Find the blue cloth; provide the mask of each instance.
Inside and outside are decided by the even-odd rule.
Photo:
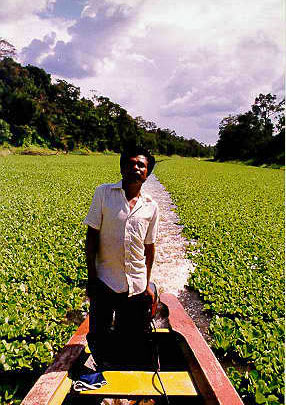
[[[73,387],[75,391],[81,391],[98,389],[107,384],[107,382],[101,372],[96,372],[89,374],[81,375],[78,380],[73,383]]]

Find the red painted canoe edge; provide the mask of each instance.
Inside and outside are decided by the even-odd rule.
[[[77,359],[86,345],[86,335],[88,331],[89,323],[89,317],[87,317],[64,347],[59,353],[52,364],[48,367],[46,371],[36,382],[22,402],[21,405],[48,405],[52,399],[55,393],[66,377],[68,372],[72,365]]]
[[[225,405],[243,405],[243,403],[224,371],[217,359],[201,334],[195,324],[186,312],[181,304],[173,294],[163,293],[160,296],[160,301],[168,307],[169,313],[169,323],[172,330],[179,333],[185,338],[199,365],[216,399],[218,404]]]

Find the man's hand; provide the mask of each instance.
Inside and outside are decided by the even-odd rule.
[[[145,295],[151,297],[153,304],[155,301],[155,296],[149,284],[150,279],[151,275],[151,271],[154,260],[155,254],[155,245],[153,244],[146,244],[144,245],[145,249],[145,260],[147,271],[147,286],[145,291]]]
[[[144,293],[146,295],[144,296],[149,296],[152,300],[152,305],[155,301],[155,295],[150,286],[148,284]]]

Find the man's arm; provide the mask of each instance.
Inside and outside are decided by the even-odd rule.
[[[96,267],[96,255],[98,251],[99,241],[99,230],[97,230],[89,226],[88,227],[86,238],[85,248],[87,268],[88,270],[88,274],[87,295],[90,297],[93,293],[94,287],[96,280],[97,276]]]
[[[152,301],[153,303],[155,298],[154,294],[149,285],[151,274],[152,266],[154,261],[155,255],[155,244],[153,243],[151,244],[144,244],[145,250],[144,249],[146,268],[147,266],[147,286],[145,292],[146,295],[150,295],[152,299]]]

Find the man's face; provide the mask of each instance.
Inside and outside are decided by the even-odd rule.
[[[139,183],[143,184],[147,178],[148,166],[148,161],[146,157],[142,155],[139,155],[134,157],[130,157],[126,164],[121,168],[121,172],[123,180],[128,183]]]

